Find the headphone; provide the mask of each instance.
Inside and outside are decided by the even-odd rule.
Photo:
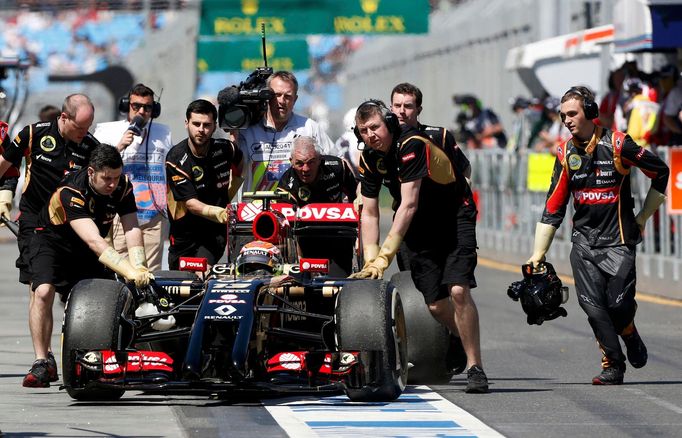
[[[386,106],[381,100],[371,99],[364,102],[357,108],[356,115],[363,106],[375,106],[380,109],[382,118],[386,124],[388,130],[394,137],[400,133],[400,123],[398,117],[386,107]],[[353,131],[359,143],[364,143],[358,127],[354,125]]]
[[[122,113],[128,114],[130,107],[130,97],[132,90],[138,86],[144,84],[136,84],[127,95],[120,98],[118,105],[118,110]],[[161,111],[161,107],[160,103],[154,100],[152,104],[152,111],[151,118],[159,118]]]
[[[599,115],[599,109],[597,103],[593,100],[589,98],[582,92],[576,87],[571,87],[564,95],[564,96],[570,93],[577,94],[583,98],[583,106],[585,117],[590,120],[598,119]]]

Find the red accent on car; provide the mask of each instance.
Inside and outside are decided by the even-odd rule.
[[[182,271],[205,272],[208,266],[207,258],[190,257],[180,257],[179,265],[179,269]]]
[[[312,272],[329,273],[329,259],[305,258],[301,258],[299,263],[299,267],[302,272]]]

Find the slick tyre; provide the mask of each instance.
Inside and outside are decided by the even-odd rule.
[[[386,282],[379,280],[360,280],[347,283],[337,296],[335,314],[337,347],[342,351],[378,351],[382,353],[371,357],[371,363],[365,363],[365,369],[370,370],[371,377],[363,388],[347,388],[347,395],[353,401],[392,401],[400,396],[407,382],[407,352],[405,323],[402,304],[398,292]]]
[[[66,305],[62,330],[62,364],[64,384],[69,395],[76,400],[117,400],[124,394],[124,390],[89,387],[76,376],[75,350],[116,349],[127,346],[127,339],[130,335],[121,325],[122,316],[131,320],[134,310],[134,302],[131,292],[124,284],[112,280],[98,279],[90,279],[79,282],[72,290]]]
[[[425,303],[423,294],[417,289],[412,280],[410,271],[398,272],[391,278],[390,282],[399,292],[403,306],[405,317],[407,336],[409,371],[409,384],[443,384],[449,382],[453,374],[446,366],[446,358],[449,346],[449,331],[432,316]]]

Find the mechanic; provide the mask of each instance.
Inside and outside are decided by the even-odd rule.
[[[74,285],[81,280],[89,278],[112,278],[106,267],[135,283],[139,287],[146,286],[153,277],[147,269],[141,232],[137,224],[136,209],[132,186],[127,177],[122,174],[122,160],[115,148],[102,143],[92,151],[87,168],[69,174],[60,184],[40,213],[32,244],[35,248],[31,261],[32,283],[32,296],[29,314],[29,322],[36,359],[23,381],[23,387],[49,387],[51,380],[50,371],[47,359],[53,327],[52,307],[56,292],[65,297]],[[129,249],[130,259],[117,253],[105,240],[116,214],[120,215]]]
[[[469,183],[471,172],[470,162],[458,146],[453,135],[446,128],[421,124],[417,119],[422,110],[423,94],[417,86],[409,83],[400,83],[394,87],[391,93],[391,110],[398,118],[400,124],[405,124],[417,129],[427,136],[432,143],[444,151],[457,171],[465,177],[463,202],[458,211],[457,220],[459,254],[466,255],[462,259],[460,269],[468,278],[467,284],[457,284],[466,300],[470,300],[470,289],[477,287],[474,272],[477,262],[476,220],[477,212],[476,206]],[[456,374],[461,373],[467,365],[471,367],[475,363],[468,363],[461,340],[456,329],[455,315],[456,311],[452,307],[452,301],[448,300],[449,306],[444,303],[440,309],[450,307],[442,316],[450,321],[445,325],[452,330],[451,340],[452,344],[448,352],[448,367]],[[401,271],[408,270],[413,254],[402,241],[396,260]],[[480,357],[480,350],[477,342],[470,346],[469,357]],[[462,310],[466,311],[477,308],[471,299],[472,305],[465,305]]]
[[[242,192],[268,190],[274,190],[284,173],[290,166],[289,158],[294,139],[299,136],[308,136],[313,138],[323,154],[339,155],[335,150],[334,144],[316,121],[292,112],[297,99],[298,81],[292,73],[285,71],[277,71],[268,78],[266,83],[274,93],[274,97],[269,101],[266,113],[262,119],[246,129],[239,132],[239,146],[246,160],[245,180]]]
[[[169,187],[168,198],[168,209],[170,224],[169,266],[171,270],[178,269],[180,257],[206,257],[210,266],[214,265],[221,257],[226,247],[227,229],[226,224],[228,216],[226,207],[237,192],[242,181],[240,177],[243,163],[241,151],[229,140],[211,138],[217,126],[217,110],[211,102],[203,99],[193,101],[187,108],[185,124],[189,136],[173,147],[167,155],[166,170]]]
[[[143,84],[135,84],[128,94],[119,101],[119,111],[126,114],[126,118],[118,121],[98,124],[93,135],[101,142],[116,145],[117,150],[122,154],[125,174],[129,177],[133,185],[137,206],[138,222],[142,231],[149,268],[153,271],[161,269],[164,241],[163,230],[167,230],[167,221],[165,217],[166,203],[166,185],[164,165],[167,153],[173,145],[171,139],[171,132],[168,126],[153,121],[159,116],[161,108],[159,103],[154,101],[154,91]],[[112,236],[114,248],[122,254],[126,255],[126,242],[118,216],[112,225]]]
[[[279,182],[279,190],[287,192],[292,200],[298,205],[302,206],[311,203],[329,203],[352,202],[356,199],[357,182],[349,165],[344,159],[329,155],[321,155],[317,149],[315,139],[307,136],[301,136],[294,140],[290,159],[291,167],[284,173]]]
[[[618,338],[619,334],[627,347],[627,359],[634,368],[643,367],[647,361],[647,350],[634,324],[637,305],[635,299],[636,268],[635,264],[636,246],[641,240],[646,221],[664,201],[669,169],[657,156],[639,146],[626,134],[595,125],[592,120],[598,117],[598,108],[591,91],[584,87],[572,87],[561,98],[560,116],[573,137],[559,146],[543,215],[536,228],[533,254],[528,261],[538,270],[565,215],[569,198],[574,204],[571,262],[579,304],[586,314],[603,355],[601,373],[592,379],[594,385],[622,385],[626,367],[625,360]],[[634,201],[631,193],[630,170],[638,166],[652,181],[642,208],[638,214],[634,214]]]
[[[359,138],[367,146],[362,154],[359,168],[363,206],[362,223],[362,236],[365,265],[359,273],[353,274],[352,278],[381,278],[404,240],[408,249],[413,255],[410,260],[411,275],[417,289],[421,291],[433,316],[453,331],[458,327],[469,361],[466,393],[488,393],[487,378],[482,368],[479,343],[478,313],[468,288],[471,274],[463,269],[474,264],[469,260],[473,254],[461,254],[458,238],[457,216],[463,202],[465,190],[465,178],[452,164],[446,153],[413,127],[399,124],[398,117],[389,111],[380,100],[370,100],[359,106],[356,117],[356,132]],[[387,186],[394,200],[395,213],[392,226],[383,244],[379,248],[379,209],[378,196],[382,183]],[[450,296],[454,304],[456,327],[452,323]]]
[[[20,168],[22,157],[27,156],[27,175],[31,175],[26,180],[19,206],[20,211],[18,243],[19,253],[16,265],[19,270],[19,281],[27,285],[31,283],[30,261],[33,247],[31,243],[35,230],[38,226],[38,214],[45,205],[65,174],[84,168],[88,162],[91,152],[99,143],[88,131],[94,119],[94,107],[88,96],[81,94],[73,94],[65,97],[59,117],[49,122],[41,122],[25,126],[0,156],[0,176],[5,176],[11,167]],[[51,351],[48,351],[48,362],[51,382],[58,380],[56,362]],[[33,307],[33,293],[30,293],[30,307]]]

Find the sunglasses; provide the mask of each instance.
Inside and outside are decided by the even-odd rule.
[[[152,111],[153,105],[154,104],[152,104],[132,103],[131,101],[130,106],[134,111],[138,111],[141,109],[139,108],[144,108],[144,112],[148,112]]]

